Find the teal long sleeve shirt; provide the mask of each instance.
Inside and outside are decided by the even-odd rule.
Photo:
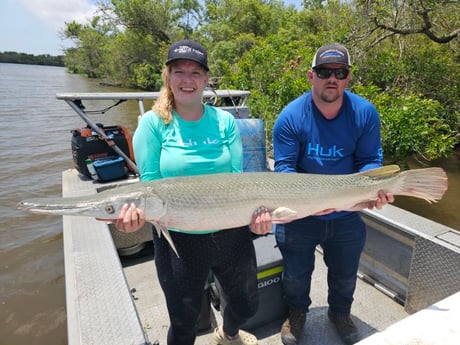
[[[240,134],[235,119],[230,113],[212,106],[204,105],[204,114],[198,121],[187,121],[183,119],[173,110],[173,120],[166,126],[163,121],[154,111],[148,111],[141,118],[133,137],[133,147],[136,161],[140,174],[141,181],[147,181],[170,177],[233,172],[242,172],[243,162],[243,149]]]

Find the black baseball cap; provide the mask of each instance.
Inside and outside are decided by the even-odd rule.
[[[316,53],[313,59],[312,64],[312,68],[316,68],[323,64],[334,63],[346,65],[347,67],[351,67],[350,55],[347,49],[343,45],[337,44],[328,44],[319,48]]]
[[[194,61],[200,64],[206,71],[210,71],[207,64],[207,51],[202,45],[195,41],[190,39],[186,39],[175,42],[171,45],[168,52],[168,57],[166,62],[166,66],[175,61],[182,59]]]

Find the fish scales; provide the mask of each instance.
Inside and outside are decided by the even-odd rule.
[[[41,199],[26,200],[18,204],[19,209],[37,213],[92,216],[103,219],[115,219],[124,203],[134,202],[139,208],[144,208],[147,220],[164,228],[173,228],[191,231],[198,231],[231,228],[249,224],[254,210],[263,205],[271,211],[274,222],[281,223],[314,214],[325,209],[348,210],[376,199],[379,190],[398,195],[405,195],[424,199],[431,203],[441,199],[447,188],[447,176],[441,168],[430,168],[409,170],[400,172],[398,166],[389,166],[361,173],[345,175],[328,175],[261,172],[216,174],[170,178],[147,182],[133,183],[92,195],[77,198]]]
[[[296,211],[297,219],[330,208],[347,209],[364,199],[375,198],[379,189],[385,189],[382,179],[378,182],[367,176],[259,173],[247,173],[243,176],[238,174],[224,174],[197,176],[176,180],[162,180],[166,182],[155,187],[155,193],[163,200],[167,200],[168,217],[167,224],[173,227],[188,230],[211,230],[236,227],[249,224],[253,212],[257,207],[264,206],[272,211],[281,206]],[[388,185],[395,184],[396,180],[388,181]],[[378,185],[378,189],[368,188],[373,185]]]

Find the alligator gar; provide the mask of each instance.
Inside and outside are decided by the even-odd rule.
[[[255,209],[262,206],[270,210],[273,223],[285,223],[314,214],[327,209],[342,210],[355,210],[371,204],[377,199],[378,191],[424,199],[430,203],[439,201],[447,189],[447,176],[443,169],[438,167],[401,171],[395,164],[359,173],[342,175],[263,172],[227,173],[169,178],[146,182],[132,183],[106,190],[94,195],[62,198],[36,198],[22,201],[17,204],[17,209],[43,214],[88,216],[106,220],[115,219],[124,203],[133,203],[145,212],[146,220],[156,225],[158,232],[169,238],[168,228],[174,228],[193,232],[206,230],[227,229],[248,225]]]

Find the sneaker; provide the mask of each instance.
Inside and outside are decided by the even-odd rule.
[[[290,310],[288,315],[288,319],[282,324],[281,331],[280,330],[282,343],[285,345],[297,345],[297,341],[300,336],[305,323],[306,317],[306,312],[301,311],[297,310]]]
[[[240,329],[238,335],[230,339],[230,338],[226,336],[221,326],[214,329],[214,340],[217,345],[257,345],[258,343],[257,338],[252,334]]]
[[[333,323],[339,335],[342,340],[346,345],[350,345],[354,344],[359,341],[359,336],[358,331],[349,314],[338,314],[328,310],[328,316],[329,320]]]

